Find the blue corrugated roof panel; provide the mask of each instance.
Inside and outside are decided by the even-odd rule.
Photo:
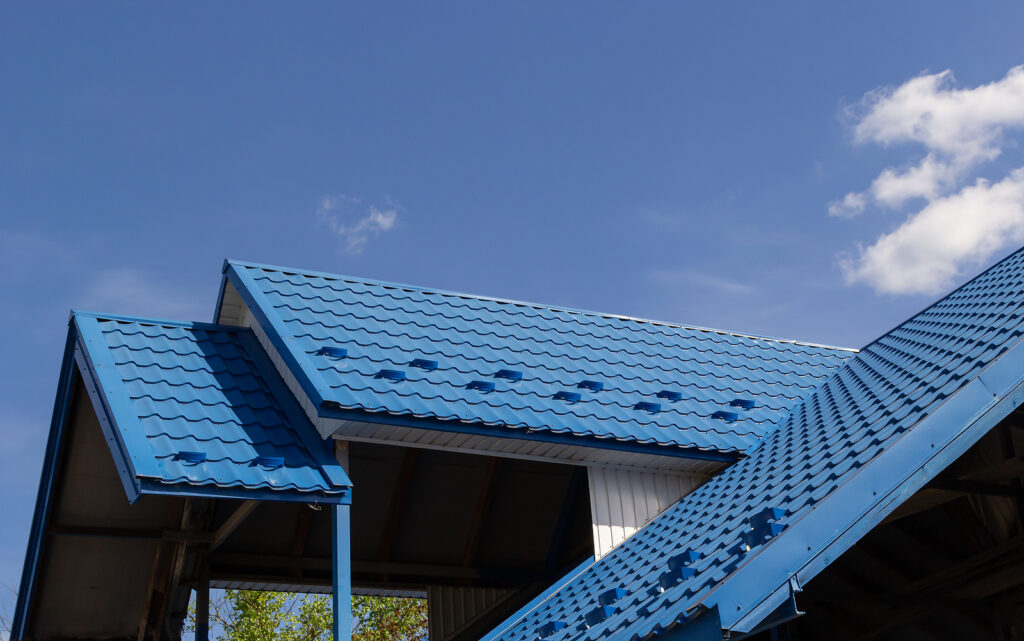
[[[315,404],[326,402],[344,410],[501,427],[547,433],[723,452],[744,452],[770,431],[794,404],[819,385],[855,352],[850,350],[425,289],[230,261],[225,273],[272,339],[277,343]],[[331,356],[324,348],[344,348],[344,357]],[[754,401],[738,411],[733,403],[738,398]],[[737,414],[734,420],[722,420],[723,409]],[[401,372],[402,376],[381,376],[384,370]],[[417,366],[427,360],[433,367]]]
[[[141,483],[155,484],[168,493],[177,488],[239,489],[263,492],[265,498],[289,494],[334,501],[347,499],[350,481],[276,372],[250,329],[192,323],[188,324],[75,314],[74,319],[85,364],[101,396],[93,399],[106,405],[128,464]]]
[[[952,294],[873,342],[799,405],[746,457],[676,504],[554,594],[496,628],[486,641],[561,641],[604,638],[639,639],[675,628],[684,638],[721,639],[721,628],[747,633],[788,598],[790,591],[811,578],[1024,401],[1024,316],[1024,253],[1019,251]],[[628,594],[616,603],[617,612],[587,626],[586,615],[599,604],[599,595],[612,588],[624,588]],[[671,575],[671,560],[684,551],[693,551],[685,574]],[[545,634],[551,630],[550,621],[563,621],[567,627]]]

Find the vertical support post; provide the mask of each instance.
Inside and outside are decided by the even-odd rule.
[[[332,567],[333,589],[333,641],[350,641],[352,629],[350,543],[349,505],[333,505],[332,509]]]
[[[332,601],[333,619],[332,631],[334,641],[351,641],[352,630],[350,536],[350,505],[340,504],[331,506],[332,583],[333,587]],[[335,457],[347,474],[349,470],[349,451],[347,442],[335,440],[334,445]]]
[[[196,585],[196,620],[195,641],[209,641],[209,612],[210,590],[209,563],[205,558],[201,560],[198,579]]]

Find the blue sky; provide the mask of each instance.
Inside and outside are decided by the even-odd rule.
[[[583,5],[519,2],[301,5],[73,3],[0,6],[0,351],[6,364],[0,418],[0,585],[18,582],[69,308],[209,321],[224,257],[229,257],[853,347],[861,345],[1024,241],[1022,85],[1024,7],[1019,3],[720,3],[590,3]]]

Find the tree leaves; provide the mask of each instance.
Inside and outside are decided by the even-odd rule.
[[[296,595],[282,592],[226,590],[223,594],[211,600],[210,613],[211,636],[217,630],[219,641],[332,641],[331,629],[333,620],[330,597],[322,595]],[[427,637],[427,605],[424,599],[357,596],[352,598],[353,620],[353,641],[424,641]],[[190,605],[186,630],[195,631],[195,612],[194,603]]]

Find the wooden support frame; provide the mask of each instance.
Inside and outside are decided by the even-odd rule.
[[[227,539],[259,505],[260,502],[255,500],[246,500],[229,516],[221,526],[217,528],[208,551],[212,552],[225,542]]]

